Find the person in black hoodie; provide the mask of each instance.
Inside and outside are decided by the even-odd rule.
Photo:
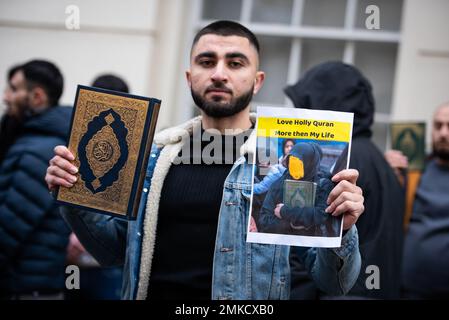
[[[403,191],[396,178],[392,169],[385,160],[383,155],[371,140],[372,133],[371,126],[373,122],[375,107],[371,84],[355,67],[339,62],[327,62],[311,68],[296,84],[285,88],[285,92],[296,108],[301,108],[350,112],[354,112],[354,121],[352,143],[349,167],[356,169],[361,173],[357,184],[362,188],[365,199],[365,213],[356,224],[359,232],[362,261],[362,269],[356,284],[348,294],[361,298],[388,299],[398,299],[400,295],[400,275],[403,244],[403,228],[404,196]],[[316,297],[315,293],[306,293],[302,292],[301,276],[298,281],[292,280],[292,297]],[[380,285],[377,289],[375,278],[369,278],[371,274],[366,268],[371,265],[378,266]],[[292,268],[300,275],[302,274],[294,256],[291,256]],[[373,288],[368,284],[375,284]]]
[[[46,61],[34,60],[10,69],[8,76],[8,86],[4,95],[4,101],[7,106],[6,112],[0,121],[0,299],[31,299],[60,298],[65,284],[65,258],[69,232],[48,190],[44,179],[49,161],[53,154],[53,150],[56,145],[64,144],[69,130],[71,108],[57,107],[58,101],[62,93],[63,83],[62,75],[55,65]]]
[[[326,176],[320,172],[320,161],[322,157],[322,151],[318,144],[307,142],[301,142],[294,145],[287,157],[284,160],[284,164],[287,169],[270,187],[262,206],[260,213],[258,226],[260,232],[277,233],[307,236],[334,237],[338,237],[340,233],[339,226],[341,220],[333,217],[329,214],[325,212],[327,205],[326,201],[330,193],[334,186],[330,179],[330,175]],[[294,207],[284,203],[284,181],[287,179],[314,182],[317,186],[315,206]]]

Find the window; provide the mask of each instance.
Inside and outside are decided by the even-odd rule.
[[[339,60],[355,65],[368,77],[372,84],[376,101],[376,122],[373,128],[375,143],[383,150],[386,145],[387,129],[389,124],[398,46],[400,41],[400,26],[403,0],[229,0],[196,0],[197,14],[200,18],[193,27],[195,31],[215,19],[229,19],[239,21],[253,31],[260,39],[262,51],[261,62],[261,69],[267,72],[267,78],[264,87],[254,99],[253,106],[260,105],[292,106],[282,91],[286,85],[295,83],[307,69],[319,63],[329,60]],[[368,5],[377,5],[380,10],[380,30],[366,30],[365,21],[368,16],[365,10]]]

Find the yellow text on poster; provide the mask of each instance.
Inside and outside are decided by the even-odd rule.
[[[325,120],[321,120],[289,118],[260,117],[258,120],[258,127],[257,136],[262,137],[282,138],[303,139],[309,139],[333,141],[349,142],[351,131],[351,123]]]

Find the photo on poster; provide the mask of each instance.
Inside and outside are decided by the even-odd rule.
[[[253,177],[247,242],[312,247],[340,247],[343,222],[341,216],[335,217],[326,212],[328,195],[334,187],[331,177],[341,170],[348,168],[351,144],[353,113],[316,110],[272,107],[258,107],[256,129],[256,155],[253,164]]]

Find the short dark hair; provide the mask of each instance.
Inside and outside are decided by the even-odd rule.
[[[116,76],[111,74],[105,74],[99,76],[93,81],[92,86],[100,88],[112,90],[120,92],[129,93],[129,89],[128,86],[124,80],[119,77]]]
[[[192,45],[192,49],[202,36],[207,34],[211,34],[223,36],[238,36],[247,38],[251,44],[256,48],[258,55],[260,52],[260,46],[257,37],[249,29],[242,25],[236,22],[227,20],[219,20],[208,25],[201,29],[195,36]]]
[[[30,89],[36,86],[42,87],[46,93],[49,101],[49,105],[53,106],[57,105],[62,94],[63,88],[63,77],[59,69],[51,62],[43,60],[32,60],[21,65],[15,66],[10,69],[8,73],[8,81],[12,78],[16,72],[21,71],[23,72],[28,88]]]

